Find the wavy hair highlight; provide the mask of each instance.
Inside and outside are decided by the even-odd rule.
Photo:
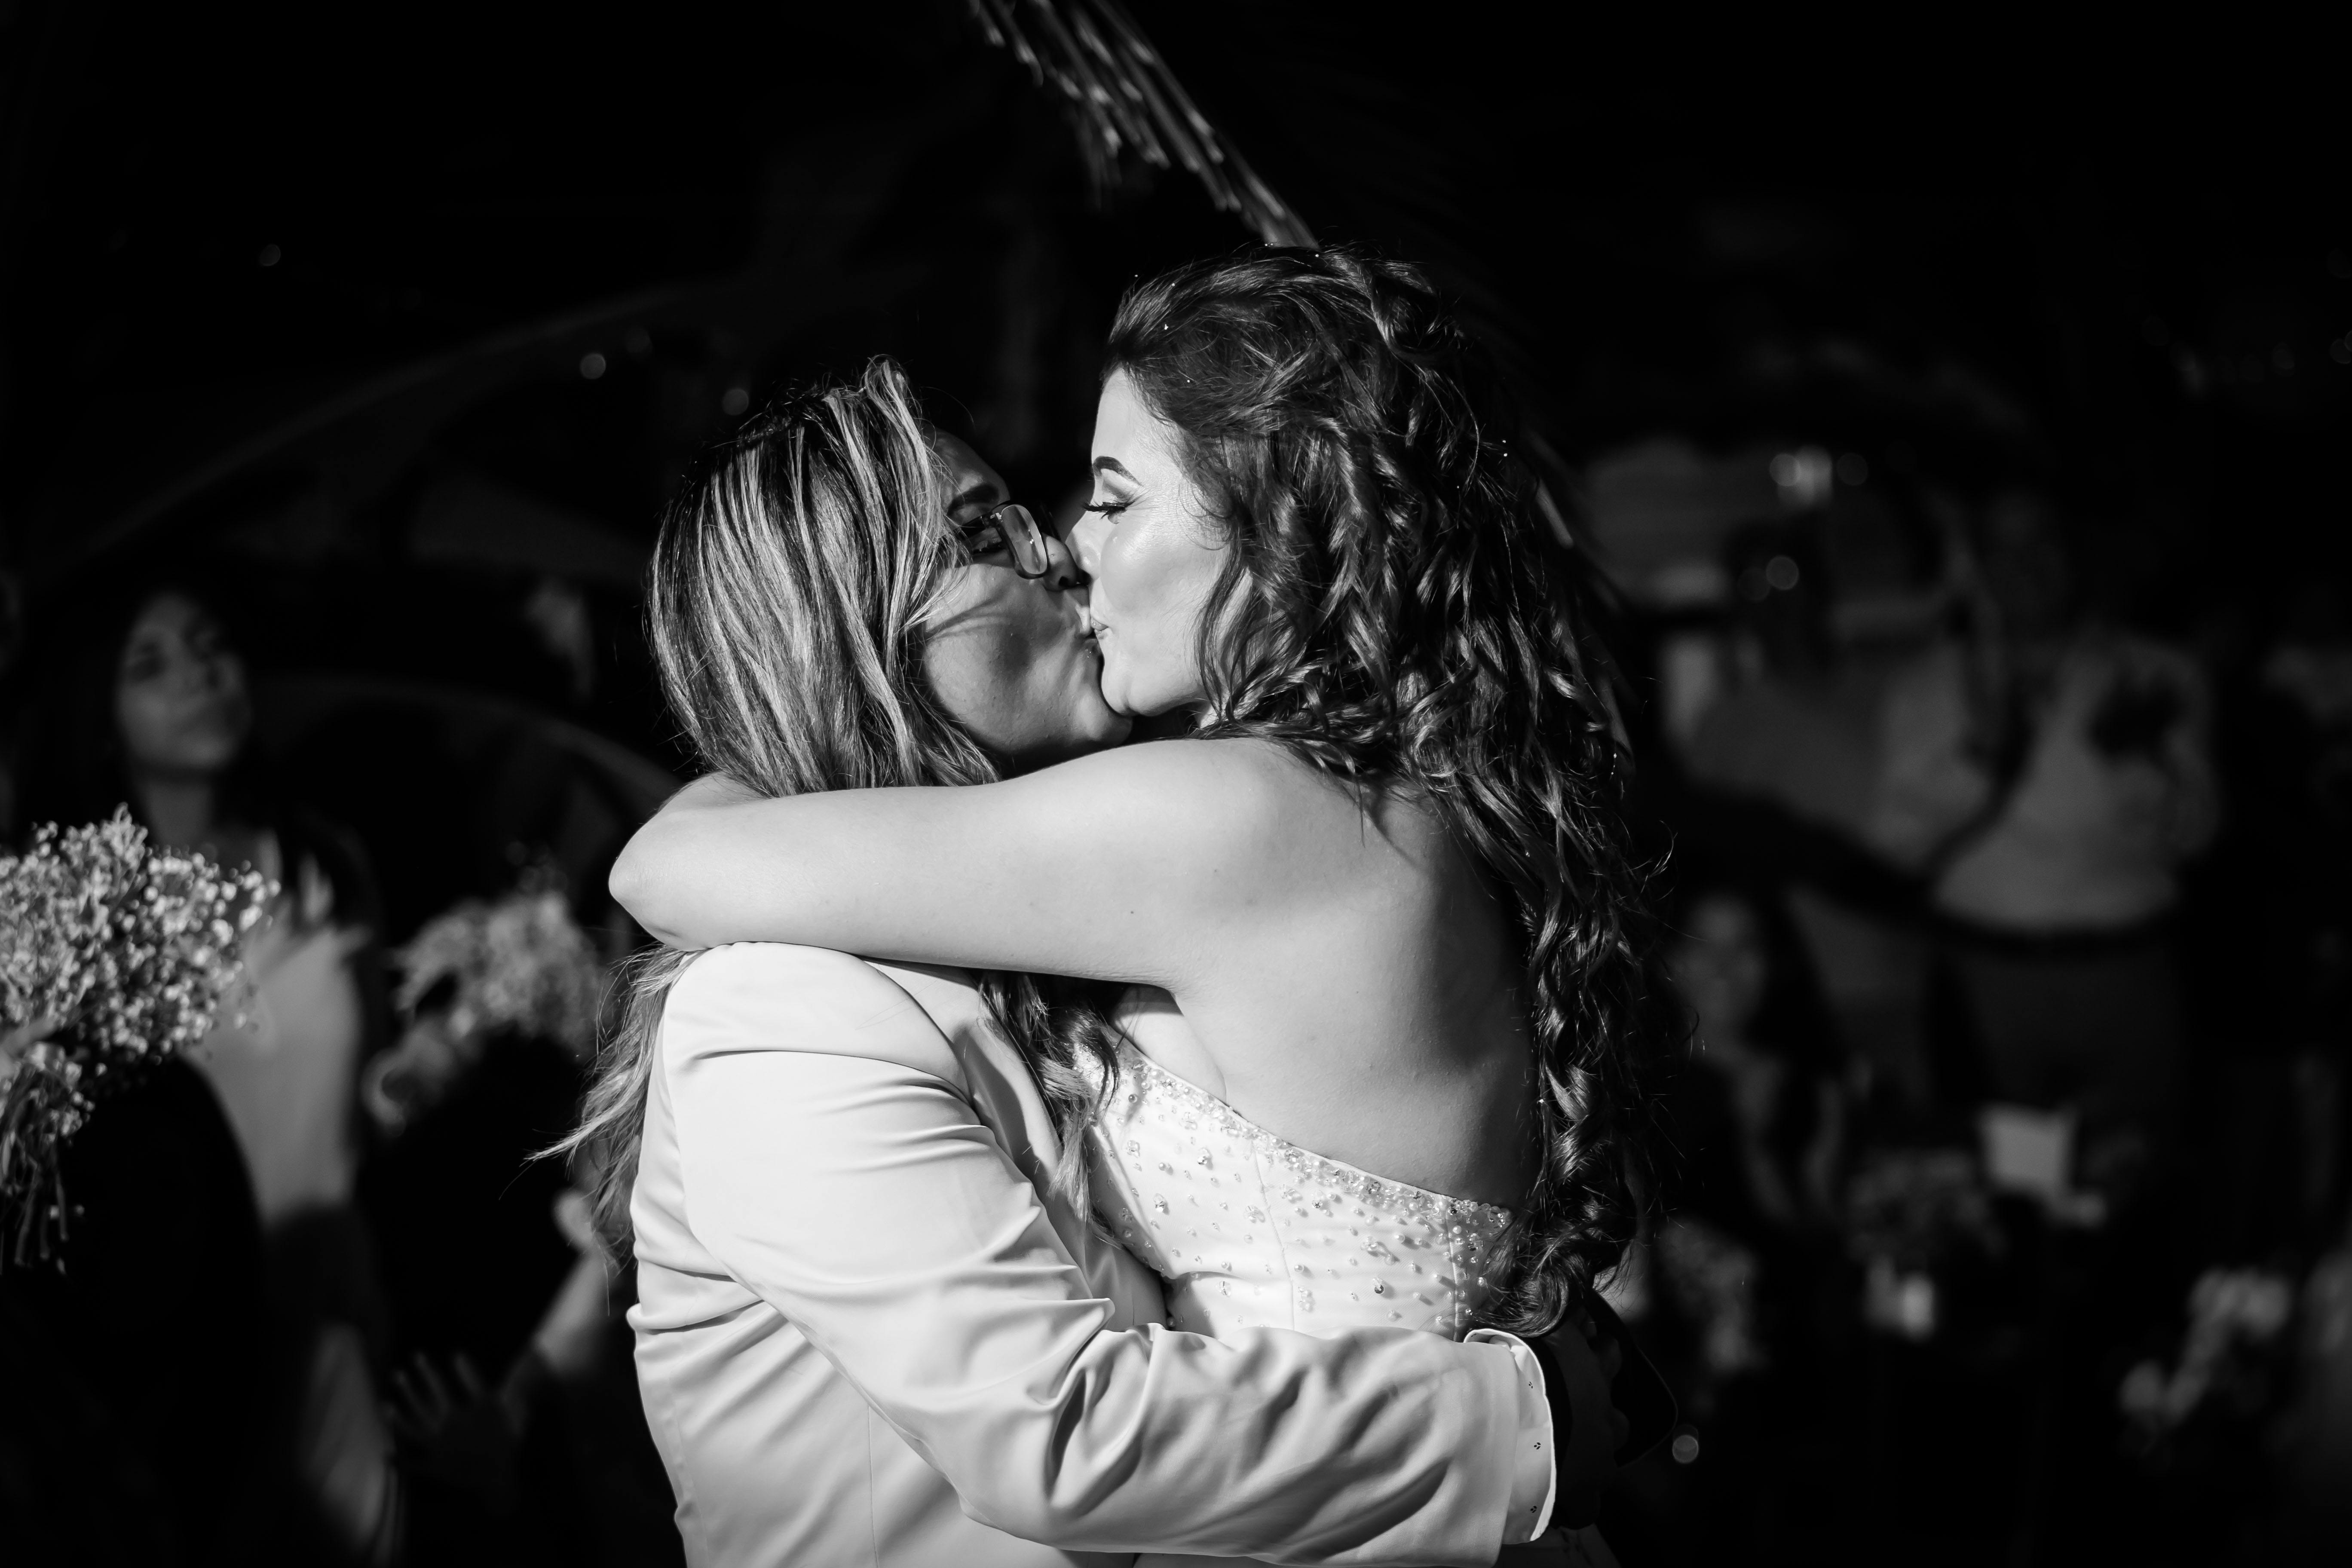
[[[1232,546],[1202,616],[1199,651],[1208,700],[1197,734],[1263,738],[1357,789],[1398,789],[1430,804],[1508,898],[1523,938],[1540,1161],[1537,1181],[1495,1258],[1507,1281],[1484,1314],[1500,1327],[1548,1331],[1581,1289],[1619,1262],[1636,1226],[1652,1072],[1670,1027],[1643,867],[1623,815],[1628,770],[1606,699],[1580,672],[1609,666],[1580,647],[1571,584],[1546,538],[1532,476],[1514,458],[1491,411],[1483,359],[1416,268],[1337,247],[1318,252],[1266,251],[1182,268],[1133,287],[1120,302],[1103,375],[1126,374],[1147,406],[1181,433],[1186,463]]]
[[[948,520],[944,480],[918,399],[897,363],[877,356],[853,384],[821,384],[773,404],[703,457],[667,509],[647,577],[647,632],[667,701],[706,765],[771,796],[852,788],[973,784],[997,777],[993,763],[935,699],[922,672],[924,638],[953,570],[968,559]],[[632,1252],[628,1210],[663,1010],[671,986],[692,955],[656,946],[631,957],[608,1002],[608,1028],[576,1128],[551,1152],[583,1155],[598,1229],[620,1258]],[[1000,1024],[1030,1058],[1058,1119],[1082,1115],[1094,1093],[1054,1029],[1064,1013],[1028,975],[986,975],[981,990]]]

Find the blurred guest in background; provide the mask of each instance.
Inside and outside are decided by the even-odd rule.
[[[1882,1099],[1914,1112],[1933,1094],[1918,1037],[1926,955],[1916,928],[1917,889],[1874,851],[1868,830],[1883,762],[1879,719],[1887,671],[1883,649],[1864,657],[1833,635],[1837,611],[1858,607],[1847,591],[1864,585],[1881,589],[1886,571],[1853,571],[1854,558],[1904,553],[1907,542],[1886,507],[1849,507],[1741,526],[1726,542],[1722,561],[1733,591],[1727,691],[1707,708],[1682,752],[1693,791],[1676,814],[1689,845],[1759,888],[1768,888],[1801,948],[1790,953],[1816,976],[1823,1019],[1866,1067]],[[1827,546],[1842,541],[1847,570]]]
[[[532,1158],[572,1129],[584,1063],[593,1052],[604,973],[551,867],[528,868],[519,889],[495,900],[467,900],[428,921],[395,955],[404,1027],[395,1047],[369,1059],[361,1098],[379,1137],[360,1180],[359,1200],[381,1252],[396,1358],[393,1419],[411,1461],[409,1552],[419,1560],[449,1563],[659,1563],[678,1556],[669,1487],[643,1418],[623,1312],[634,1293],[634,1273],[617,1274],[561,1163]]]
[[[82,615],[63,616],[27,767],[26,819],[85,823],[126,805],[159,842],[258,869],[279,887],[268,920],[247,942],[252,996],[244,1015],[221,1020],[198,1059],[236,1141],[265,1242],[272,1350],[270,1446],[305,1504],[276,1516],[285,1552],[331,1560],[386,1561],[394,1548],[400,1510],[369,1361],[383,1333],[368,1241],[350,1205],[358,1164],[356,1073],[383,1016],[373,884],[364,855],[352,837],[274,795],[254,746],[248,674],[211,593],[187,583],[160,580],[110,595]]]
[[[1664,1123],[1675,1158],[1663,1168],[1654,1218],[1628,1269],[1607,1287],[1675,1379],[1689,1427],[1674,1457],[1679,1468],[1706,1454],[1703,1468],[1650,1474],[1633,1484],[1651,1494],[1643,1528],[1627,1528],[1626,1559],[1643,1546],[1653,1562],[1766,1561],[1808,1533],[1824,1506],[1806,1492],[1833,1417],[1835,1380],[1825,1369],[1821,1302],[1844,1280],[1836,1222],[1849,1118],[1836,1039],[1799,935],[1776,893],[1695,864],[1685,868],[1668,964],[1693,1026],[1692,1054],[1667,1093]]]
[[[267,1226],[347,1203],[358,1161],[355,1086],[358,1065],[384,1024],[373,880],[358,840],[295,804],[275,798],[256,747],[247,668],[209,595],[194,587],[163,584],[121,595],[77,626],[33,763],[27,802],[31,820],[92,821],[125,804],[160,843],[201,851],[227,865],[251,865],[281,887],[272,919],[248,950],[260,996],[246,1025],[224,1021],[205,1062],[243,1147]]]
[[[1693,1024],[1693,1058],[1674,1086],[1666,1109],[1679,1163],[1665,1174],[1654,1247],[1657,1280],[1691,1338],[1687,1381],[1694,1414],[1707,1413],[1722,1383],[1801,1356],[1818,1254],[1834,1232],[1847,1124],[1844,1081],[1829,1021],[1797,932],[1773,895],[1700,876],[1685,896],[1669,963]]]
[[[1845,1130],[1845,1100],[1833,1038],[1796,933],[1769,899],[1715,882],[1687,897],[1671,961],[1676,984],[1695,1020],[1695,1062],[1675,1096],[1676,1141],[1685,1161],[1678,1204],[1751,1240],[1825,1228],[1832,1222]]]
[[[2219,804],[2207,750],[2207,689],[2198,667],[2182,652],[2103,623],[2086,611],[2063,519],[2046,497],[2020,489],[1994,497],[1975,533],[1976,582],[1969,629],[1922,654],[1889,685],[1880,730],[1887,752],[1869,827],[1874,847],[1926,879],[1961,1022],[1969,1030],[1990,1097],[2040,1107],[2076,1106],[2084,1119],[2086,1160],[2119,1189],[2172,1132],[2186,1040],[2169,921],[2180,896],[2179,868],[2212,837]]]
[[[132,1564],[243,1564],[264,1555],[272,1494],[257,1453],[274,1411],[259,1219],[235,1137],[201,1073],[174,1058],[141,1083],[111,1092],[63,1152],[61,1181],[74,1210],[52,1258],[11,1253],[0,1262],[0,1548],[8,1562]],[[31,1029],[0,1039],[0,1053],[27,1041]]]
[[[1730,650],[1737,680],[1706,711],[1685,750],[1693,777],[1715,790],[1770,801],[1804,822],[1860,839],[1876,766],[1874,730],[1874,689],[1838,659],[1828,625],[1829,585],[1814,529],[1802,518],[1795,522],[1757,522],[1736,531],[1725,548],[1725,562],[1736,597],[1737,633]]]

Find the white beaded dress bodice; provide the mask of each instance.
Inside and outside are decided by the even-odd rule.
[[[1126,1045],[1120,1050],[1119,1079],[1093,1139],[1093,1207],[1099,1221],[1166,1280],[1171,1326],[1213,1336],[1233,1328],[1275,1326],[1324,1333],[1361,1326],[1404,1327],[1461,1337],[1486,1292],[1480,1260],[1511,1218],[1510,1210],[1381,1178],[1278,1139]]]

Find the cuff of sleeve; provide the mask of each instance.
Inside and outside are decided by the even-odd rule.
[[[1465,1342],[1495,1343],[1509,1349],[1519,1373],[1518,1425],[1520,1440],[1516,1450],[1508,1514],[1501,1542],[1504,1546],[1522,1544],[1540,1537],[1549,1527],[1554,1506],[1557,1471],[1550,1409],[1542,1369],[1533,1350],[1519,1338],[1499,1330],[1477,1329],[1465,1335]]]

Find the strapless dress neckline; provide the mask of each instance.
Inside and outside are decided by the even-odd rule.
[[[1282,1139],[1123,1042],[1118,1056],[1118,1076],[1092,1141],[1096,1217],[1167,1281],[1171,1326],[1214,1334],[1232,1327],[1272,1325],[1325,1333],[1359,1326],[1408,1327],[1460,1337],[1487,1293],[1487,1255],[1513,1217],[1510,1209],[1382,1177]]]

